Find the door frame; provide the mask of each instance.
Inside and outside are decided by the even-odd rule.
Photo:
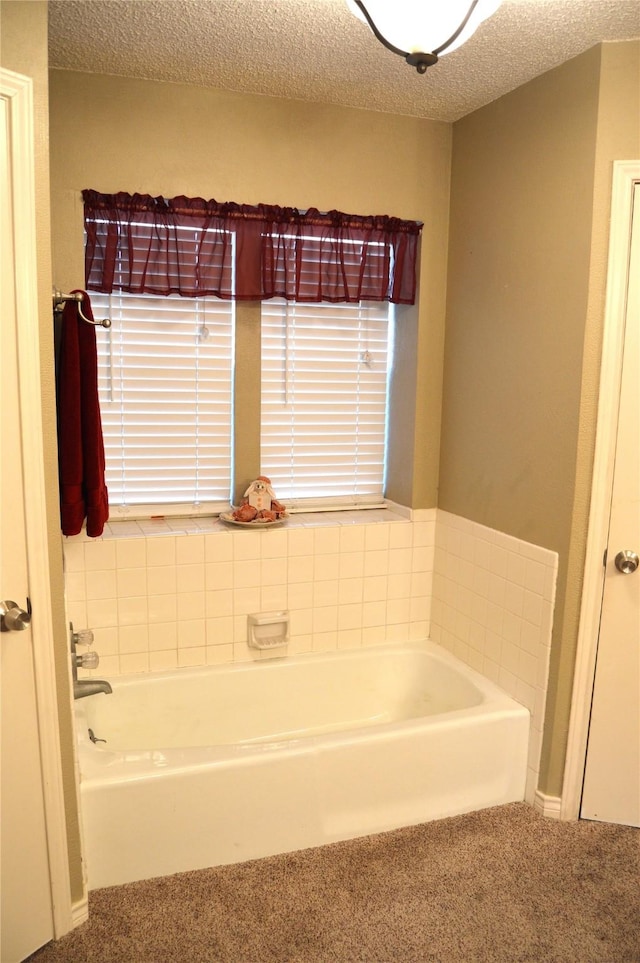
[[[603,597],[605,570],[603,559],[608,539],[620,399],[621,376],[625,336],[626,300],[629,272],[629,257],[634,189],[640,178],[640,160],[614,161],[613,170],[607,282],[596,435],[587,541],[571,708],[560,811],[560,819],[579,819],[586,756],[592,694],[594,685],[599,628]]]
[[[41,400],[39,315],[37,274],[33,82],[30,78],[0,67],[0,95],[7,104],[11,127],[9,150],[13,212],[13,233],[16,298],[15,310],[20,378],[20,399],[23,472],[29,479],[29,498],[25,513],[28,572],[28,590],[36,608],[29,632],[32,641],[46,829],[55,939],[61,937],[74,926],[71,895],[53,640],[53,626],[44,466],[42,443],[43,434]]]

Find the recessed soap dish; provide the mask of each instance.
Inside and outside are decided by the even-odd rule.
[[[248,645],[261,650],[273,648],[287,644],[289,639],[289,611],[277,611],[275,612],[248,614]]]

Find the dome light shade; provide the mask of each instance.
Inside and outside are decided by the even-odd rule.
[[[421,73],[438,61],[440,55],[448,53],[465,43],[473,34],[481,23],[495,13],[502,0],[441,0],[437,3],[420,0],[346,0],[348,8],[369,26],[379,41],[393,52],[402,56]]]

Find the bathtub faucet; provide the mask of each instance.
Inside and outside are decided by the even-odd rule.
[[[112,693],[112,688],[109,682],[102,680],[97,680],[90,679],[86,680],[75,680],[73,685],[74,693],[74,700],[102,692],[106,694]]]
[[[95,668],[99,665],[99,656],[97,652],[93,651],[78,655],[76,648],[77,644],[90,645],[93,641],[94,636],[91,630],[74,631],[72,623],[70,623],[70,642],[74,700],[102,692],[106,694],[112,693],[112,688],[108,681],[93,679],[79,680],[77,674],[78,667]]]

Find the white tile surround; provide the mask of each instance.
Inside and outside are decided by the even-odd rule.
[[[101,661],[99,670],[91,675],[114,675],[268,657],[281,653],[277,651],[261,653],[247,646],[247,614],[288,608],[291,620],[289,652],[321,651],[428,637],[435,537],[435,510],[414,512],[412,520],[385,509],[292,516],[283,527],[252,532],[227,526],[211,518],[112,523],[99,540],[81,535],[64,540],[67,613],[75,628],[92,627]]]
[[[510,695],[528,708],[531,714],[530,747],[526,799],[532,803],[538,779],[548,675],[558,558],[558,554],[442,511],[437,511],[435,560],[432,591],[430,637],[471,667],[494,681]]]
[[[394,509],[293,515],[282,528],[254,531],[231,528],[212,518],[116,522],[106,526],[103,537],[89,540],[84,534],[64,540],[66,607],[75,629],[93,628],[101,667],[90,675],[108,678],[122,674],[269,657],[282,650],[260,653],[247,645],[247,614],[288,608],[291,620],[290,652],[309,652],[430,638],[491,679],[531,710],[532,722],[527,800],[532,801],[537,783],[546,692],[557,561],[556,554],[436,509],[408,512]]]

